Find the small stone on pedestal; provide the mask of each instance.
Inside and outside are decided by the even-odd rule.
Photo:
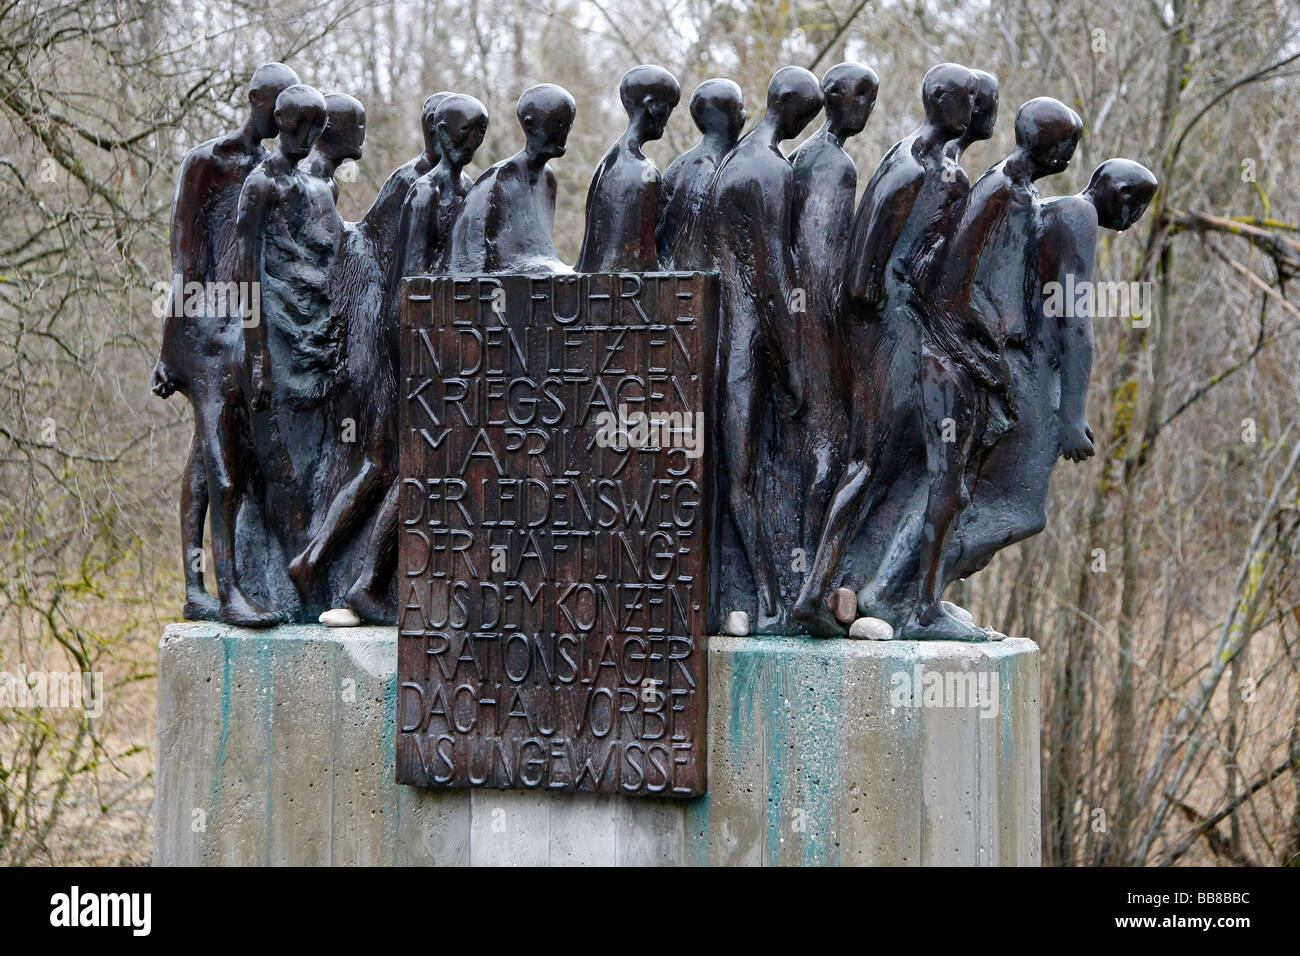
[[[730,636],[741,637],[749,636],[750,631],[749,614],[744,611],[732,611],[727,615],[724,628],[725,633]]]
[[[856,593],[847,588],[841,587],[833,590],[827,595],[826,602],[828,608],[836,619],[842,624],[851,624],[857,616],[858,606]]]
[[[853,621],[849,631],[849,638],[878,641],[886,641],[894,639],[894,628],[886,621],[873,617],[861,617]]]

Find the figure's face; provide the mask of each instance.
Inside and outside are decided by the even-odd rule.
[[[1117,231],[1125,231],[1143,216],[1155,193],[1157,187],[1149,181],[1136,181],[1121,179],[1104,179],[1092,185],[1092,197],[1097,209],[1099,226]]]
[[[268,84],[255,89],[250,89],[249,95],[250,109],[255,130],[260,139],[274,138],[278,133],[278,127],[275,117],[275,106],[277,98],[291,84]]]
[[[864,129],[875,104],[877,95],[877,86],[868,77],[864,77],[856,83],[850,86],[846,84],[837,85],[827,92],[826,111],[834,130],[843,137],[856,135]]]
[[[738,138],[748,118],[747,112],[741,100],[735,100],[728,103],[726,112],[728,120],[727,131],[730,139],[734,141]]]
[[[337,163],[347,160],[361,160],[363,153],[366,124],[364,113],[358,114],[352,111],[343,111],[329,114],[325,129],[317,143],[318,147]]]
[[[779,102],[777,117],[777,128],[780,139],[784,140],[791,139],[799,135],[817,114],[822,107],[823,103],[821,92],[818,88],[815,93],[799,91],[792,93]]]
[[[443,156],[452,165],[458,168],[465,166],[471,161],[484,139],[487,126],[487,118],[482,116],[468,116],[453,114],[443,119],[438,126],[439,142]]]
[[[975,102],[976,86],[973,80],[968,84],[953,82],[942,83],[937,86],[927,110],[927,118],[948,139],[957,138],[964,134],[970,125]]]
[[[290,161],[297,162],[306,157],[312,146],[324,130],[327,120],[326,112],[313,106],[281,108],[275,111],[275,119],[280,132],[280,149]]]
[[[1060,173],[1067,169],[1077,147],[1081,134],[1081,129],[1072,125],[1051,130],[1031,151],[1031,159],[1034,169],[1034,178]]]
[[[741,100],[729,98],[719,98],[709,102],[698,114],[697,125],[703,133],[719,135],[728,141],[735,143],[748,117]]]
[[[678,97],[667,93],[657,93],[644,96],[641,106],[641,130],[646,140],[657,140],[662,137],[672,112],[677,105]]]
[[[991,87],[981,84],[975,99],[970,123],[965,136],[972,142],[987,140],[992,137],[998,114],[998,93],[996,87]]]
[[[525,117],[524,126],[527,133],[529,149],[537,156],[547,159],[557,158],[564,155],[567,145],[567,140],[574,118],[572,111],[562,106],[548,111],[531,114]]]

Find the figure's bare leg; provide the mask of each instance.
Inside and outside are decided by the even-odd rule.
[[[372,511],[376,499],[390,481],[376,461],[368,457],[356,475],[334,496],[320,529],[314,534],[306,547],[289,564],[288,573],[301,594],[306,598],[313,589],[318,572],[350,534]]]
[[[957,532],[952,535],[948,550],[947,563],[949,580],[967,577],[985,567],[996,553],[1011,545],[1041,532],[1046,527],[1046,513],[1045,502],[1014,499],[1007,496],[1000,496],[987,502],[978,501],[980,510],[969,522],[963,520]]]
[[[1047,518],[1046,506],[1055,451],[1048,457],[1042,450],[1042,424],[1026,415],[1019,420],[1015,429],[996,444],[980,467],[978,481],[973,485],[972,502],[961,517],[951,537],[947,555],[949,581],[967,577],[985,567],[998,551],[1043,531]]]
[[[871,473],[863,454],[858,453],[848,464],[824,517],[816,552],[793,610],[794,616],[805,624],[811,633],[820,636],[835,636],[845,633],[847,628],[837,620],[825,605],[825,598],[832,576],[839,565],[845,551],[879,496],[872,491],[878,486],[871,479]]]
[[[857,594],[860,614],[881,618],[898,627],[903,621],[896,620],[899,607],[910,608],[916,590],[917,554],[924,531],[925,507],[929,495],[926,481],[914,481],[909,477],[907,483],[896,482],[889,495],[898,497],[908,496],[906,501],[887,500],[881,508],[896,517],[893,535],[883,549],[879,563],[871,579]]]
[[[925,524],[918,554],[919,577],[917,603],[902,629],[904,637],[911,639],[948,639],[972,641],[988,640],[988,633],[983,629],[957,619],[942,608],[940,602],[946,582],[944,561],[951,529],[969,500],[967,470],[974,445],[976,421],[972,387],[945,359],[925,349],[922,356],[922,390],[929,491],[925,511]]]
[[[369,540],[361,575],[345,596],[345,601],[362,619],[372,623],[394,624],[392,610],[385,606],[384,596],[396,570],[400,480],[393,480],[380,506]]]
[[[183,617],[188,620],[218,620],[220,603],[206,591],[203,568],[203,535],[208,506],[208,495],[199,426],[197,421],[186,463],[181,493],[180,514],[182,537],[186,600],[183,609]]]
[[[835,449],[828,440],[815,445],[811,443],[804,447],[808,459],[804,479],[804,494],[801,543],[815,545],[815,539],[819,536],[826,508],[837,487],[841,470]],[[815,423],[808,421],[803,427],[813,428]]]
[[[234,538],[237,513],[243,491],[231,446],[236,432],[232,403],[227,401],[218,413],[209,407],[204,415],[204,444],[207,484],[210,500],[210,514],[214,562],[220,605],[220,619],[225,623],[249,627],[269,627],[281,621],[281,615],[264,609],[245,595],[238,585],[234,555]]]
[[[724,463],[729,482],[728,502],[739,540],[754,577],[758,593],[760,614],[769,617],[777,616],[779,591],[763,510],[758,503],[755,484],[757,459],[761,446],[760,434],[768,390],[768,377],[759,366],[757,343],[752,336],[744,348],[730,357],[732,362],[724,378],[726,393],[722,418],[723,431]]]

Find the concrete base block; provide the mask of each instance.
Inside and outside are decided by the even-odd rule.
[[[155,864],[644,865],[1038,865],[1040,853],[1038,651],[1032,641],[1012,639],[987,645],[752,637],[712,637],[709,648],[709,794],[687,801],[504,791],[426,791],[394,784],[396,629],[287,626],[263,633],[209,623],[169,625],[160,645]]]

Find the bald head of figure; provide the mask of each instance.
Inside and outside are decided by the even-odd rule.
[[[425,145],[426,155],[435,162],[439,157],[435,114],[439,105],[453,93],[446,91],[439,91],[428,96],[424,102],[421,113],[421,127]]]
[[[325,96],[327,119],[325,128],[314,147],[337,164],[349,159],[358,160],[362,159],[366,124],[366,115],[364,107],[356,98],[344,93],[333,92]]]
[[[1017,112],[1015,123],[1016,145],[1029,156],[1032,179],[1061,172],[1067,168],[1082,134],[1083,124],[1078,114],[1058,100],[1048,97],[1038,97],[1023,104]]]
[[[978,84],[975,74],[964,66],[952,63],[944,63],[931,68],[923,78],[921,94],[927,123],[938,130],[945,139],[953,139],[962,136],[968,128],[971,120]]]
[[[997,77],[985,71],[976,69],[972,71],[977,80],[977,88],[970,123],[964,137],[967,142],[972,143],[987,140],[992,137],[998,115],[999,97],[999,85]]]
[[[846,62],[831,67],[824,75],[821,83],[826,113],[832,129],[841,139],[856,135],[863,130],[874,107],[879,87],[879,79],[874,69],[858,63]]]
[[[642,141],[657,140],[662,136],[670,116],[680,100],[680,86],[675,77],[665,68],[655,65],[640,65],[628,70],[620,81],[620,100],[632,124],[637,125]]]
[[[774,119],[777,135],[780,140],[794,138],[804,129],[822,107],[823,95],[820,84],[814,74],[803,68],[790,66],[777,71],[770,80],[767,92],[767,111]]]
[[[572,96],[561,87],[551,84],[540,84],[524,91],[517,104],[516,111],[517,117],[526,137],[526,150],[535,158],[547,160],[564,155],[568,136],[576,115],[576,104]]]
[[[483,141],[489,121],[488,112],[484,104],[474,97],[461,94],[453,94],[442,100],[434,113],[440,151],[444,159],[455,167],[460,168],[470,162]]]
[[[301,83],[300,79],[292,69],[281,63],[276,62],[262,65],[255,70],[250,80],[248,96],[252,121],[259,138],[264,139],[274,138],[278,132],[274,118],[274,113],[277,99],[282,92],[290,87]]]
[[[1159,186],[1158,178],[1148,168],[1132,160],[1118,158],[1108,160],[1097,167],[1084,194],[1097,208],[1098,222],[1102,227],[1118,231],[1125,231],[1144,214]]]
[[[729,79],[713,78],[700,83],[693,92],[690,103],[690,114],[696,126],[703,134],[719,136],[733,145],[739,136],[747,117],[743,102],[743,93],[739,85]]]
[[[274,115],[280,134],[280,150],[290,160],[295,163],[306,157],[314,143],[324,129],[327,121],[327,110],[325,98],[317,89],[303,84],[297,84],[287,88],[277,97]]]

